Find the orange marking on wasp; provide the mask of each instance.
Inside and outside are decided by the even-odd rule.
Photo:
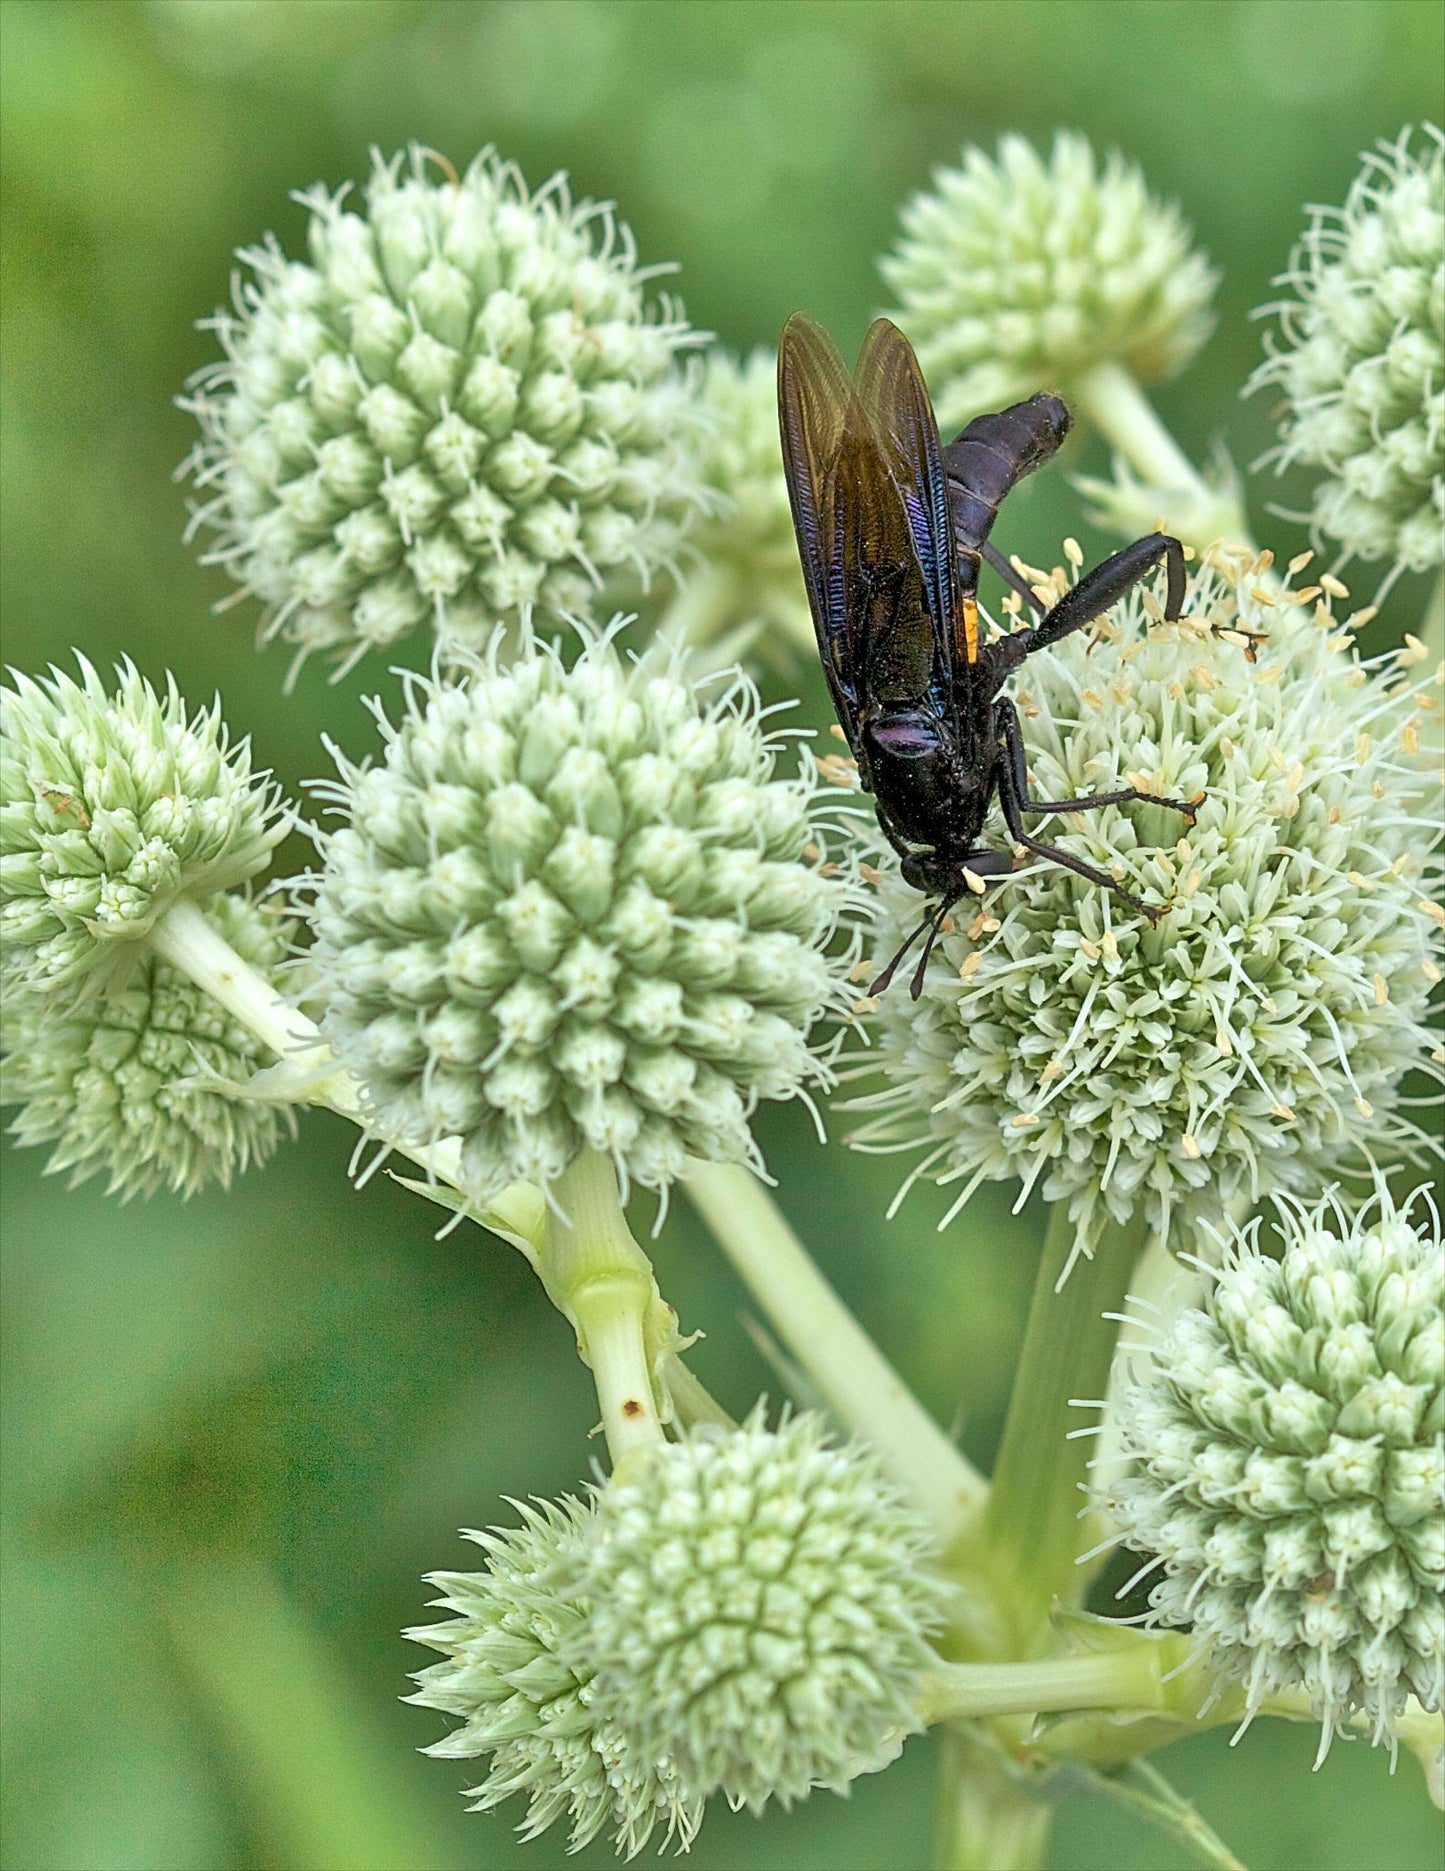
[[[979,652],[979,636],[978,607],[976,602],[971,596],[965,596],[963,602],[963,611],[966,657],[969,664],[977,663]]]

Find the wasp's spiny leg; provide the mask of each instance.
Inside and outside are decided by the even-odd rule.
[[[1021,596],[1036,615],[1042,617],[1047,610],[1047,606],[1012,563],[992,542],[985,540],[980,548],[981,556],[1017,594]]]
[[[1029,797],[1024,743],[1016,708],[1008,698],[1001,698],[995,705],[995,718],[1006,749],[1016,802],[1021,812],[1040,814],[1090,810],[1136,802],[1166,807],[1183,813],[1192,827],[1205,796],[1202,792],[1189,801],[1154,794],[1134,787],[1054,801],[1042,801]]]
[[[1121,887],[1115,879],[1099,868],[1058,848],[1033,838],[1025,828],[1022,816],[1022,802],[1019,798],[1011,764],[1001,762],[999,768],[999,801],[1007,828],[1016,842],[1027,850],[1062,866],[1107,890],[1155,924],[1167,910],[1168,905],[1150,905]]]

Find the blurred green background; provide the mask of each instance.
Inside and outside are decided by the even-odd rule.
[[[320,730],[359,754],[372,744],[358,696],[391,680],[375,665],[333,689],[315,664],[283,699],[284,650],[254,655],[251,612],[209,613],[228,587],[183,547],[184,497],[170,477],[194,436],[171,399],[215,347],[194,323],[227,293],[231,251],[271,229],[294,250],[305,220],[288,190],[365,174],[368,147],[424,140],[459,163],[493,141],[536,183],[565,166],[579,195],[616,198],[648,261],[675,258],[691,318],[736,348],[773,340],[787,312],[805,305],[850,349],[884,298],[872,261],[892,241],[897,204],[966,141],[1073,126],[1141,161],[1157,190],[1180,199],[1223,274],[1220,329],[1198,365],[1157,402],[1196,459],[1221,435],[1245,461],[1267,443],[1266,399],[1236,400],[1260,343],[1248,319],[1301,227],[1303,201],[1341,201],[1362,147],[1440,109],[1441,15],[1436,0],[894,0],[894,4],[648,0],[3,0],[4,317],[3,604],[6,661],[30,670],[76,646],[101,663],[129,652],[153,679],[170,665],[193,702],[220,688],[229,719],[291,788],[321,769]],[[454,1530],[506,1515],[498,1496],[560,1493],[589,1471],[589,1388],[563,1326],[516,1255],[475,1230],[433,1240],[436,1213],[380,1178],[359,1194],[347,1184],[350,1132],[319,1113],[272,1166],[225,1196],[120,1206],[40,1179],[40,1156],[7,1153],[5,1184],[7,1864],[22,1871],[422,1871],[562,1862],[563,1838],[515,1843],[512,1812],[467,1818],[456,1792],[477,1773],[415,1756],[441,1719],[396,1701],[423,1656],[396,1634],[424,1616],[423,1570],[471,1563]],[[1039,1216],[986,1189],[946,1237],[929,1191],[883,1224],[898,1166],[823,1148],[791,1108],[761,1125],[785,1208],[929,1406],[960,1429],[974,1456],[990,1457],[1039,1240]],[[1343,1745],[1312,1780],[1310,1734],[1261,1723],[1232,1753],[1221,1733],[1178,1747],[1160,1761],[1253,1868],[1396,1871],[1440,1862],[1440,1835],[1414,1765]],[[713,1812],[691,1857],[699,1867],[921,1867],[928,1858],[932,1747],[916,1739],[892,1771],[764,1822]],[[743,1296],[681,1203],[659,1243],[660,1276],[686,1327],[706,1326],[699,1373],[737,1411],[771,1380],[740,1323]],[[1058,1867],[1172,1867],[1179,1850],[1094,1799],[1062,1809],[1051,1861]],[[1009,548],[1050,555],[1066,529],[1098,553],[1063,474],[1025,486],[1010,505]],[[1395,639],[1418,618],[1424,595],[1406,580],[1376,629]],[[1264,518],[1273,485],[1254,484],[1254,516],[1285,554],[1303,543],[1297,528]],[[807,711],[826,718],[811,672]]]

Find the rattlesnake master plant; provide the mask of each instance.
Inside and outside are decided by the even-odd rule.
[[[1267,568],[1251,554],[1216,551],[1195,571],[1181,624],[1164,626],[1152,596],[1132,596],[1111,613],[1109,665],[1083,633],[1031,659],[1018,691],[1036,796],[1059,799],[1128,784],[1202,802],[1193,828],[1145,807],[1110,808],[1067,819],[1065,844],[1168,912],[1155,927],[1073,873],[1041,861],[958,908],[916,1005],[898,994],[882,997],[874,1060],[892,1083],[855,1103],[875,1113],[855,1135],[864,1147],[927,1147],[919,1173],[963,1186],[958,1205],[982,1179],[1014,1178],[1069,1206],[1083,1249],[1108,1216],[1122,1222],[1141,1204],[1160,1230],[1271,1186],[1307,1191],[1362,1152],[1412,1150],[1425,1139],[1400,1101],[1400,1080],[1415,1066],[1439,1075],[1427,1012],[1439,971],[1439,817],[1419,759],[1419,706],[1439,706],[1438,678],[1420,679],[1416,649],[1361,664],[1323,589],[1262,582]],[[917,914],[913,892],[884,888],[872,952],[886,958]],[[1239,644],[1239,630],[1268,633],[1254,663]]]
[[[688,518],[704,497],[695,456],[694,394],[677,357],[698,340],[673,301],[645,296],[654,268],[640,267],[631,232],[600,204],[571,202],[562,176],[530,192],[515,167],[484,151],[457,180],[417,147],[389,160],[378,157],[358,207],[318,186],[301,198],[310,213],[308,261],[288,260],[273,240],[240,255],[251,275],[215,322],[227,359],[198,373],[189,400],[203,439],[188,463],[201,499],[195,517],[218,535],[209,555],[264,604],[263,631],[347,664],[426,625],[442,652],[483,649],[498,619],[590,617],[610,580],[642,581],[673,560]]]
[[[1230,1234],[1199,1307],[1185,1309],[1159,1333],[1138,1321],[1148,1351],[1119,1399],[1119,1429],[1131,1470],[1111,1488],[1106,1505],[1129,1546],[1153,1557],[1152,1616],[1159,1624],[1190,1626],[1212,1665],[1244,1685],[1250,1715],[1280,1690],[1303,1689],[1323,1727],[1321,1753],[1356,1711],[1363,1711],[1372,1740],[1393,1742],[1408,1695],[1435,1711],[1445,1697],[1445,1310],[1445,1261],[1437,1214],[1416,1197],[1397,1208],[1382,1181],[1372,1204],[1352,1218],[1329,1197],[1313,1207],[1279,1206],[1282,1256],[1261,1254],[1252,1229]]]
[[[592,1608],[570,1635],[569,1654],[595,1668],[594,1709],[629,1733],[643,1758],[673,1760],[687,1785],[760,1811],[772,1798],[787,1804],[820,1785],[840,1788],[859,1773],[885,1766],[918,1723],[914,1703],[947,1594],[926,1563],[934,1542],[921,1518],[905,1506],[865,1447],[831,1447],[823,1420],[804,1413],[769,1431],[760,1405],[738,1431],[699,1430],[681,1445],[659,1449],[615,1478],[599,1498],[596,1526],[569,1554],[571,1580]]]
[[[166,1189],[186,1196],[211,1183],[228,1186],[233,1175],[270,1157],[290,1117],[271,1102],[230,1095],[272,1060],[264,1044],[175,966],[141,947],[123,979],[99,993],[6,993],[0,1023],[4,1046],[3,1101],[21,1106],[10,1128],[21,1145],[53,1144],[47,1171],[69,1172],[72,1185],[98,1172],[109,1176],[108,1192],[127,1197]],[[208,917],[239,957],[266,976],[274,978],[284,958],[289,930],[277,917],[241,896],[226,895],[210,904]]]
[[[80,681],[57,669],[39,681],[18,673],[0,694],[0,924],[5,989],[48,993],[127,974],[159,917],[181,897],[204,902],[260,873],[287,829],[273,788],[251,768],[248,741],[231,742],[216,701],[209,710],[191,712],[171,678],[160,696],[128,661],[118,667],[113,693],[84,657],[77,657]]]
[[[1177,210],[1152,197],[1139,170],[1114,153],[1101,164],[1085,137],[1061,132],[1046,159],[1020,136],[1002,137],[996,161],[977,148],[965,148],[960,167],[937,170],[932,190],[915,195],[902,209],[903,239],[880,268],[897,301],[896,319],[917,349],[942,425],[959,423],[1042,390],[1069,390],[1074,379],[1099,362],[1119,363],[1144,384],[1173,376],[1193,358],[1212,330],[1211,303],[1216,277]]]
[[[1445,560],[1445,135],[1429,124],[1417,137],[1408,130],[1367,154],[1342,208],[1317,207],[1280,283],[1291,295],[1263,309],[1280,321],[1266,339],[1267,357],[1246,388],[1278,388],[1280,443],[1269,455],[1280,472],[1298,465],[1318,474],[1310,517],[1317,534],[1337,543],[1345,559],[1392,560],[1396,570],[1426,571]]]
[[[418,1676],[415,1701],[463,1718],[463,1726],[427,1751],[449,1757],[493,1756],[488,1780],[473,1792],[482,1807],[526,1791],[528,1837],[567,1814],[574,1848],[613,1822],[619,1847],[632,1856],[660,1823],[685,1847],[701,1823],[703,1799],[719,1791],[735,1806],[801,1799],[816,1785],[838,1786],[889,1761],[917,1722],[916,1700],[947,1593],[926,1563],[933,1539],[860,1446],[832,1447],[820,1418],[803,1414],[769,1431],[759,1406],[740,1430],[699,1430],[678,1444],[651,1449],[598,1492],[590,1509],[571,1501],[526,1512],[522,1529],[471,1535],[489,1554],[486,1572],[431,1574],[455,1620],[407,1633],[447,1655]]]
[[[312,193],[309,261],[261,248],[222,332],[228,360],[194,385],[203,522],[273,633],[344,663],[423,625],[436,633],[432,677],[406,677],[373,765],[337,750],[317,875],[301,880],[305,962],[279,972],[283,930],[236,889],[264,869],[283,828],[272,794],[219,722],[138,677],[16,679],[1,759],[7,1084],[22,1102],[16,1134],[123,1191],[199,1188],[271,1149],[287,1099],[325,1104],[413,1162],[442,1206],[476,1216],[525,1256],[593,1376],[611,1478],[483,1535],[484,1570],[433,1574],[449,1618],[410,1634],[439,1652],[413,1699],[460,1719],[433,1754],[488,1761],[477,1806],[524,1795],[528,1836],[565,1821],[573,1844],[692,1840],[711,1796],[758,1810],[884,1765],[914,1727],[940,1722],[947,1863],[1041,1863],[1048,1812],[1070,1773],[1254,1711],[1439,1747],[1441,1523],[1439,1243],[1384,1197],[1352,1219],[1315,1204],[1326,1179],[1423,1144],[1402,1081],[1443,1058],[1427,1028],[1440,928],[1438,785],[1420,748],[1443,681],[1402,618],[1403,650],[1363,664],[1334,612],[1340,581],[1217,544],[1198,563],[1181,623],[1137,592],[1104,623],[1110,656],[1079,635],[1031,661],[1016,689],[1037,797],[1128,787],[1201,801],[1196,825],[1141,803],[1064,820],[1060,839],[1168,913],[1155,926],[1057,865],[1029,864],[956,907],[917,1002],[856,995],[919,909],[891,870],[871,871],[843,757],[786,759],[745,676],[700,679],[673,644],[684,631],[713,658],[796,630],[802,617],[764,355],[682,371],[689,332],[665,301],[651,311],[626,231],[485,155],[460,179],[416,153],[377,165],[361,208]],[[1186,363],[1208,330],[1211,271],[1134,171],[1064,136],[1046,161],[1012,138],[915,202],[889,274],[949,418],[1062,385],[1121,451],[1116,512],[1165,492],[1204,543],[1233,499],[1197,476],[1137,389]],[[926,1149],[919,1172],[961,1185],[1012,1177],[1055,1200],[991,1482],[913,1399],[753,1178],[755,1105],[832,1082],[834,1017],[872,1023],[882,1074],[860,1140]],[[737,1425],[707,1392],[622,1202],[680,1179],[804,1379],[860,1442],[832,1447],[818,1416]],[[1116,1326],[1146,1241],[1200,1250],[1205,1220],[1289,1189],[1282,1262],[1233,1234],[1210,1289],[1130,1371],[1114,1363]],[[1074,1398],[1120,1399],[1097,1489],[1123,1537],[1158,1565],[1152,1633],[1083,1617],[1086,1459]],[[584,613],[662,566],[674,573],[640,659]],[[1402,142],[1345,221],[1415,228],[1423,167]],[[1392,381],[1418,330],[1359,319],[1348,383]],[[1423,272],[1401,262],[1380,276],[1399,318],[1416,320]],[[1302,320],[1359,297],[1318,277]],[[1374,428],[1347,461],[1403,447]],[[568,610],[582,643],[537,641]]]
[[[466,1188],[483,1197],[520,1178],[551,1183],[586,1146],[612,1157],[625,1178],[659,1188],[679,1176],[685,1159],[756,1161],[748,1120],[759,1099],[791,1097],[826,1075],[809,1037],[822,1014],[842,1004],[841,972],[826,952],[851,886],[826,857],[817,776],[811,759],[783,779],[751,685],[737,677],[700,703],[680,661],[664,650],[630,663],[611,634],[589,639],[570,670],[557,650],[532,642],[508,665],[498,643],[454,682],[413,680],[381,764],[365,769],[339,757],[341,780],[325,792],[348,823],[326,835],[314,907],[312,965],[331,990],[322,1030],[365,1088],[369,1109],[383,1133],[418,1148],[459,1136]]]
[[[482,1572],[435,1572],[426,1576],[444,1595],[434,1603],[457,1615],[446,1622],[407,1631],[406,1637],[442,1652],[445,1659],[414,1675],[419,1689],[407,1700],[461,1718],[461,1726],[423,1751],[444,1759],[491,1757],[487,1779],[467,1792],[475,1810],[489,1810],[516,1793],[528,1798],[521,1836],[533,1839],[565,1816],[569,1826],[569,1850],[579,1849],[609,1826],[619,1851],[631,1858],[647,1844],[656,1826],[685,1849],[702,1823],[702,1797],[684,1785],[673,1763],[638,1749],[628,1731],[596,1710],[592,1668],[568,1653],[568,1639],[587,1615],[587,1600],[562,1582],[566,1556],[591,1533],[593,1507],[570,1499],[520,1508],[522,1526],[464,1534],[487,1554]]]

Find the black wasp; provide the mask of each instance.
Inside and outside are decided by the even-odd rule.
[[[1163,559],[1167,569],[1166,618],[1178,619],[1185,590],[1183,546],[1169,534],[1153,533],[1109,557],[1048,609],[987,536],[1011,486],[1055,454],[1071,424],[1062,400],[1046,393],[974,420],[944,449],[917,359],[905,336],[886,318],[871,325],[852,378],[822,327],[800,312],[787,321],[780,343],[778,377],[783,456],[798,544],[825,675],[841,725],[884,832],[900,855],[905,881],[939,900],[869,990],[882,993],[917,935],[929,931],[910,992],[918,998],[930,951],[949,910],[974,880],[1009,872],[1013,856],[977,845],[995,791],[1012,840],[1110,890],[1153,922],[1164,912],[1130,895],[1103,871],[1028,834],[1023,815],[1078,811],[1141,800],[1193,816],[1197,804],[1127,789],[1057,801],[1033,800],[1027,794],[1025,750],[1016,708],[999,690],[1025,658],[1100,616]],[[1040,614],[1032,626],[986,642],[981,636],[976,589],[984,559]]]

